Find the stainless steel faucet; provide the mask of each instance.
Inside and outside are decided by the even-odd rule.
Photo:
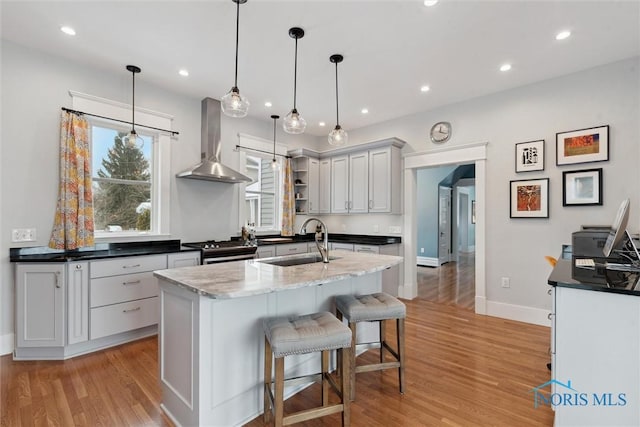
[[[324,232],[323,244],[321,245],[318,239],[318,233],[315,233],[314,240],[322,258],[323,263],[329,263],[328,240],[328,230],[325,224],[319,219],[312,217],[306,220],[302,225],[300,230],[300,234],[306,234],[306,227],[309,222],[315,220],[321,227]]]

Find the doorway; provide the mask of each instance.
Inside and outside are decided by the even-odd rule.
[[[417,169],[448,165],[456,165],[473,163],[475,167],[475,260],[473,269],[475,274],[475,291],[474,302],[475,312],[479,314],[486,314],[486,301],[485,264],[486,260],[485,247],[485,209],[484,205],[486,178],[486,142],[456,146],[419,153],[411,153],[405,156],[404,175],[404,200],[405,206],[403,247],[406,259],[413,259],[417,253],[417,231],[418,227],[416,198],[417,194]],[[417,296],[417,262],[404,262],[405,282],[401,288],[400,297],[412,299]]]

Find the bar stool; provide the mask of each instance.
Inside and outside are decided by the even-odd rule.
[[[342,426],[350,426],[350,415],[349,382],[351,378],[348,361],[350,360],[351,330],[328,311],[300,316],[268,318],[263,323],[265,333],[264,396],[264,422],[269,422],[273,411],[276,427],[300,422],[336,413],[342,412]],[[311,353],[321,351],[322,406],[317,407],[284,416],[283,404],[284,388],[284,358],[288,355]],[[329,371],[329,352],[336,349],[342,362],[340,384],[339,388],[335,378]],[[329,385],[340,397],[340,403],[330,405],[328,397]],[[275,379],[272,391],[272,366],[275,357]]]
[[[352,332],[350,361],[351,375],[351,385],[350,396],[351,400],[355,400],[355,377],[356,373],[398,368],[400,393],[404,393],[405,356],[404,347],[404,322],[406,315],[406,306],[396,298],[388,294],[382,292],[365,295],[341,295],[335,297],[335,302],[338,320],[347,319]],[[357,322],[372,322],[377,321],[379,326],[380,340],[380,356],[379,363],[375,363],[357,366],[355,349],[357,341],[356,328]],[[396,347],[397,351],[390,347],[385,338],[384,321],[396,319],[396,330],[397,340]],[[394,357],[394,361],[385,362],[385,349]]]

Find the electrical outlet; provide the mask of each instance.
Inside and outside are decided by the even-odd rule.
[[[502,277],[501,280],[501,286],[504,288],[510,288],[510,278],[508,277]]]
[[[12,236],[12,242],[21,242],[36,241],[36,228],[27,228],[25,229],[12,229],[11,238]]]
[[[341,228],[343,232],[347,230],[347,228],[345,224],[341,224]]]
[[[388,232],[394,234],[400,234],[401,232],[401,227],[399,226],[389,226],[388,228]]]
[[[425,252],[425,248],[420,248],[420,253],[424,253]]]
[[[378,233],[379,231],[379,225],[373,225],[373,231],[374,233]]]

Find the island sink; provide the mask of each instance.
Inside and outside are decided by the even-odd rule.
[[[316,263],[324,262],[321,256],[317,254],[314,254],[309,256],[300,257],[280,259],[274,259],[258,260],[258,262],[273,265],[284,267]],[[339,257],[330,256],[329,260],[339,259]]]

